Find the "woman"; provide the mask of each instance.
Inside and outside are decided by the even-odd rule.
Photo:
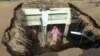
[[[50,45],[56,45],[58,38],[59,33],[60,33],[57,27],[55,26],[54,26],[50,33],[52,37],[52,39],[50,43]]]

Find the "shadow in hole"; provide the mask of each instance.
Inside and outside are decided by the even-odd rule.
[[[70,31],[82,32],[82,28],[84,28],[84,26],[79,29],[79,27],[77,31],[76,28],[77,30],[76,24],[71,24],[69,28],[67,40],[68,40],[71,47],[78,47],[82,49],[87,49],[94,48],[98,48],[100,45],[100,40],[97,40],[95,39],[96,35],[93,39],[95,40],[94,42],[83,36],[82,36],[75,35],[70,33]],[[92,37],[91,34],[93,33],[88,33],[90,34],[86,34],[91,38]],[[81,43],[80,42],[81,36],[82,38]]]
[[[50,52],[51,50],[47,48],[43,47],[41,47],[40,40],[39,38],[41,38],[41,36],[38,36],[39,32],[40,31],[39,26],[33,26],[31,27],[25,27],[28,29],[32,29],[30,30],[33,32],[28,33],[28,37],[32,40],[32,45],[28,48],[30,48],[30,52],[34,55],[40,55],[47,52]],[[36,30],[37,32],[35,36],[34,33],[32,30]],[[28,32],[29,30],[26,31]]]

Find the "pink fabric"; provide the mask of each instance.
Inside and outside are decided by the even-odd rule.
[[[52,42],[53,41],[57,42],[57,38],[59,33],[59,30],[58,29],[55,25],[51,31],[52,38]]]

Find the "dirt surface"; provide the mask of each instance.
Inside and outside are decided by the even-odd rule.
[[[5,47],[1,44],[1,40],[5,29],[8,27],[9,27],[10,23],[11,18],[12,20],[14,10],[13,9],[21,2],[0,2],[0,56],[10,56],[10,54],[6,51]],[[100,56],[100,49],[93,49],[83,50],[79,48],[71,48],[64,50],[60,52],[51,52],[45,53],[39,56]],[[88,14],[95,20],[96,20],[96,21],[100,26],[100,19],[99,14],[100,16],[100,12],[99,9],[100,11],[100,6],[96,6],[95,4],[91,4],[88,2],[69,2],[71,3],[80,9],[84,12]]]
[[[83,54],[80,56],[100,56],[100,47],[99,49],[91,48],[93,49],[83,50]]]
[[[35,55],[38,56],[78,56],[82,54],[82,50],[79,48],[71,48],[64,50],[60,52],[50,52],[44,53],[40,55]]]

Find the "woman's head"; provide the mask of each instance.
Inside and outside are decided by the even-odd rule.
[[[57,26],[53,26],[53,29],[57,29]]]

